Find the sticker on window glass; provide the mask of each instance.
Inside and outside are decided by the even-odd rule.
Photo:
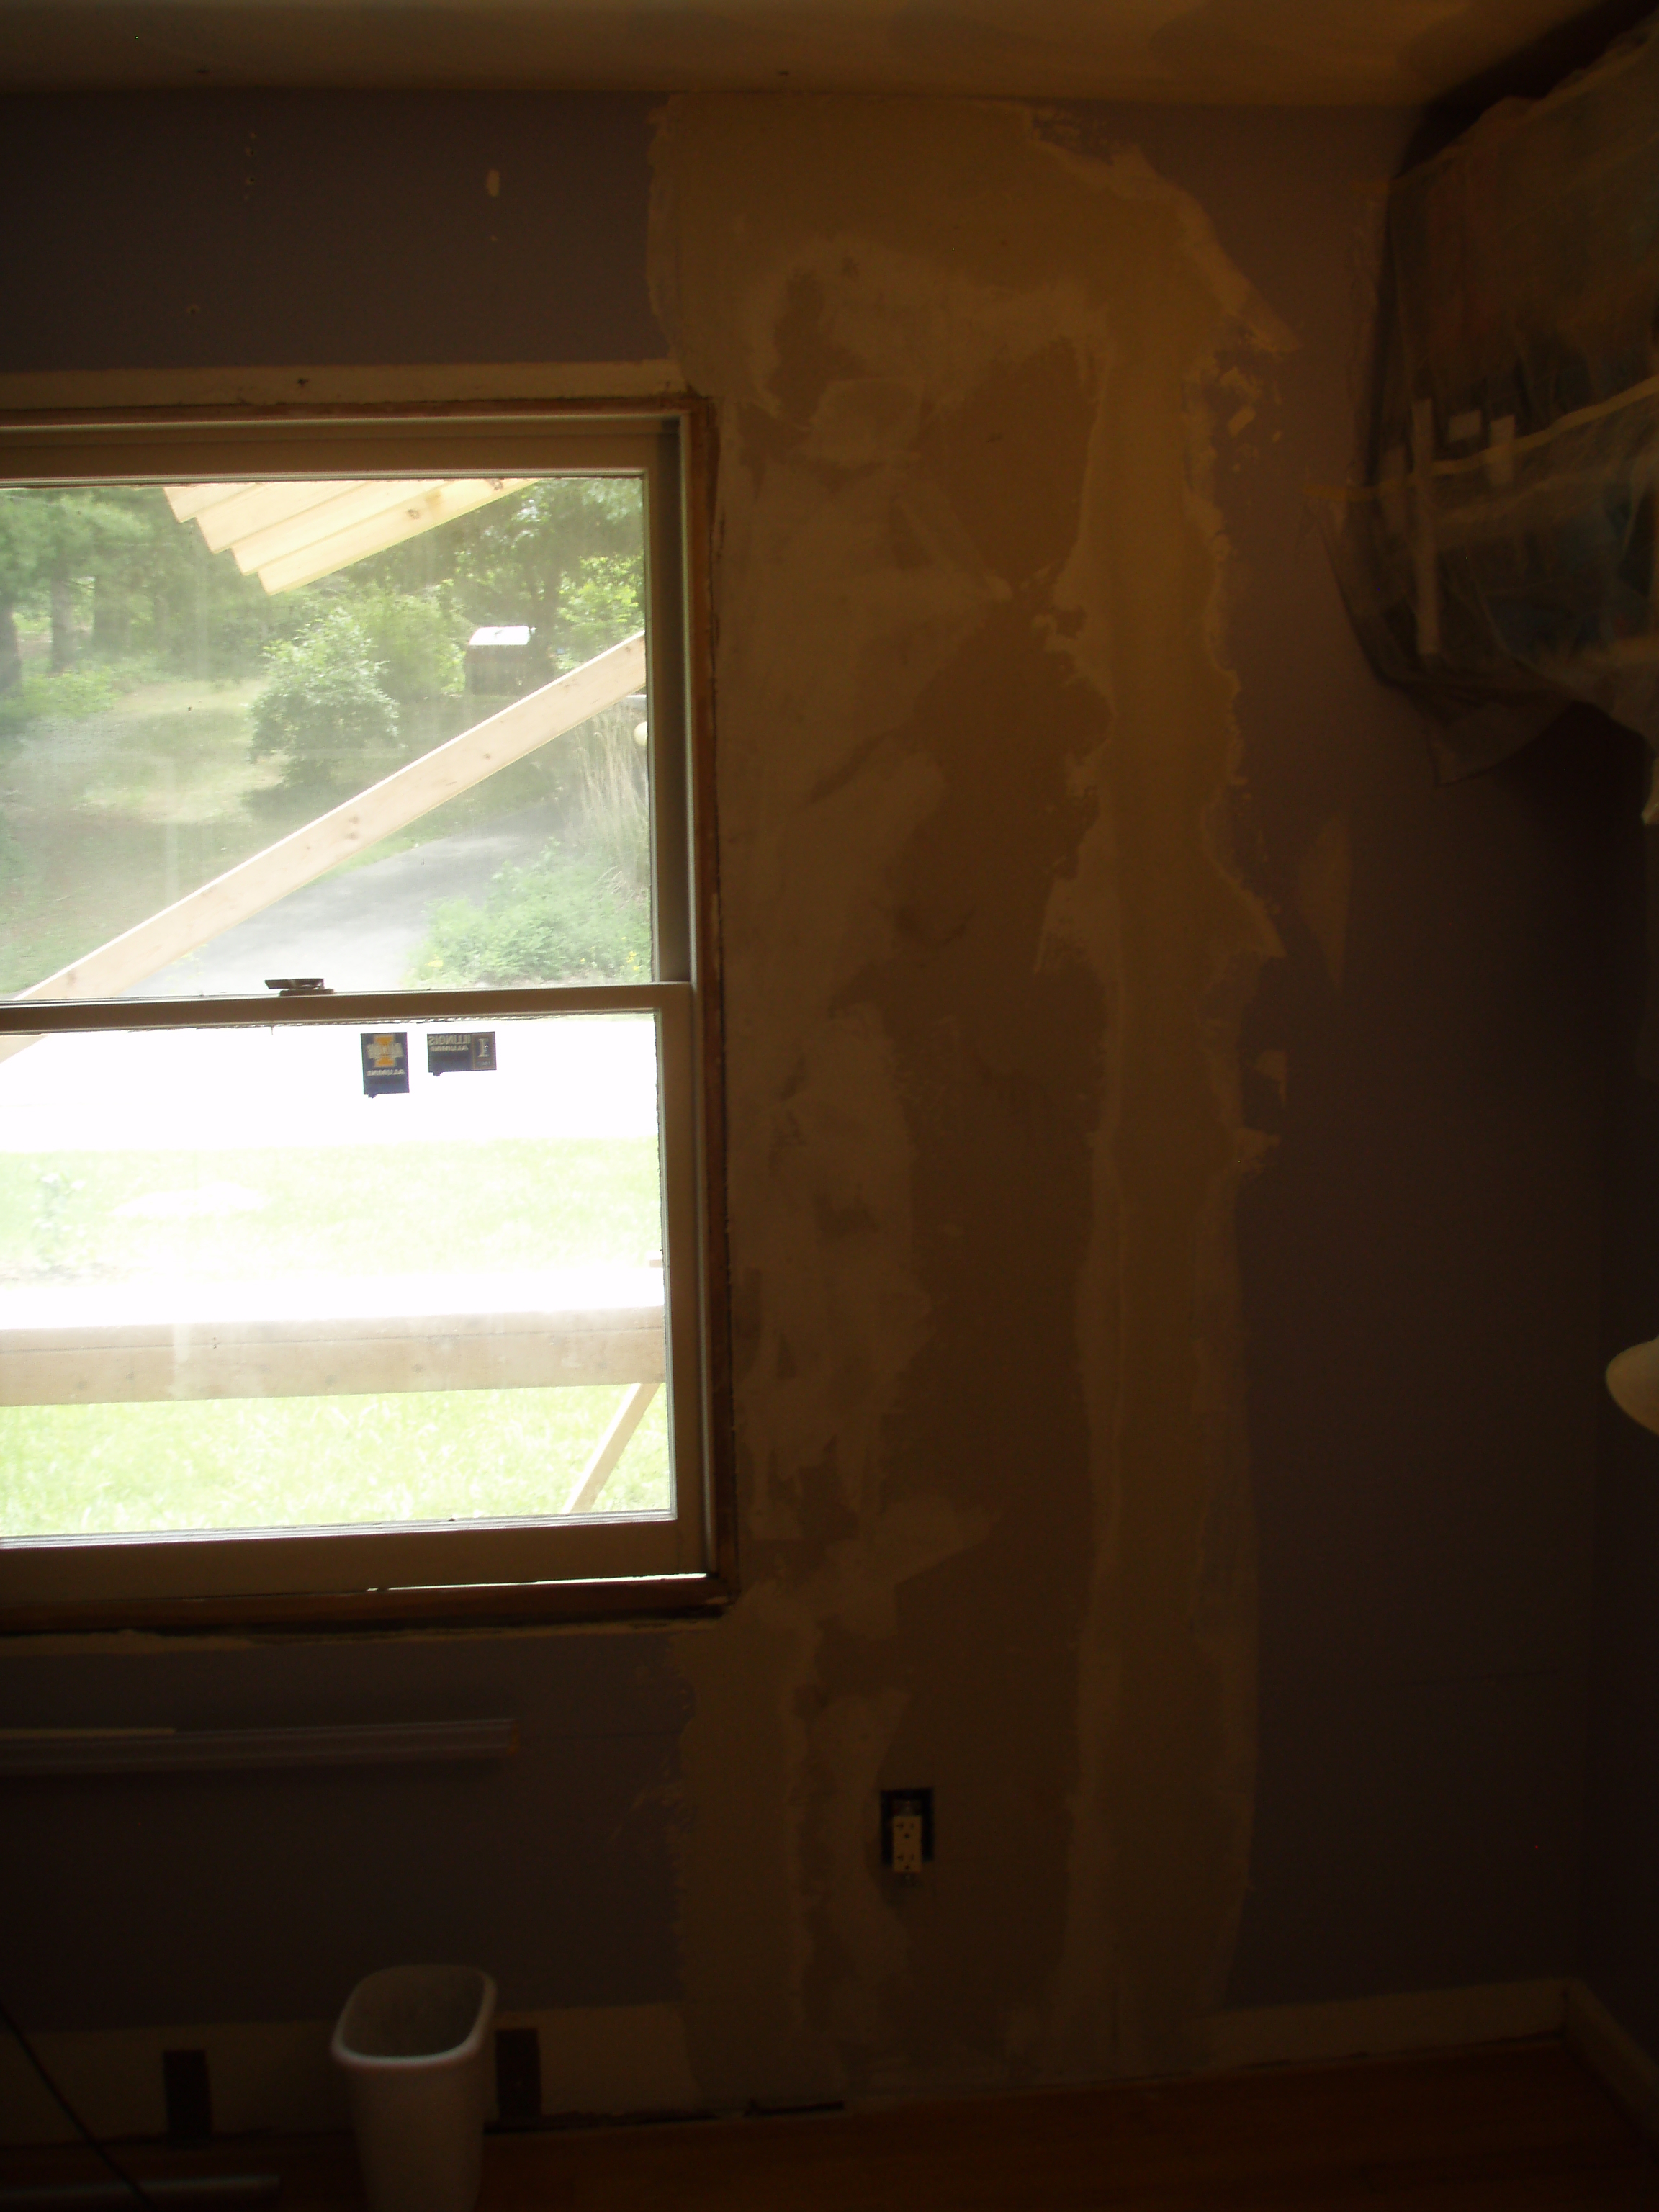
[[[363,1083],[364,1094],[368,1097],[409,1092],[410,1085],[406,1032],[361,1032]]]
[[[427,1045],[428,1073],[435,1076],[452,1072],[493,1072],[496,1066],[495,1032],[428,1032]]]

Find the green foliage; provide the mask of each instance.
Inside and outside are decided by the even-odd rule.
[[[578,757],[580,798],[576,840],[585,855],[596,863],[617,890],[640,900],[647,897],[650,881],[649,815],[646,759],[633,734],[638,717],[626,705],[594,716],[581,732],[584,743]]]
[[[642,592],[642,557],[638,554],[611,553],[584,556],[573,579],[566,582],[560,605],[561,639],[571,659],[579,665],[643,628]]]
[[[643,980],[650,974],[649,915],[644,902],[624,892],[602,866],[555,847],[529,866],[504,868],[493,881],[482,907],[465,898],[440,902],[434,910],[430,932],[416,963],[416,980],[422,984],[502,987],[540,982]]]
[[[432,1216],[418,1197],[440,1188],[468,1224],[470,1263],[481,1269],[579,1266],[599,1261],[641,1264],[661,1241],[655,1139],[507,1139],[470,1145],[416,1140],[272,1149],[257,1146],[191,1153],[139,1150],[28,1154],[0,1151],[0,1282],[27,1282],[41,1276],[40,1225],[47,1177],[54,1176],[66,1236],[87,1238],[88,1275],[97,1279],[171,1279],[214,1281],[404,1274],[432,1267]],[[228,1217],[212,1211],[173,1215],[131,1211],[130,1201],[161,1192],[228,1183],[255,1192],[265,1204]]]
[[[24,488],[9,493],[6,518],[11,535],[4,565],[23,584],[82,577],[119,568],[137,556],[152,540],[153,502],[164,495],[132,488],[50,489]]]
[[[294,640],[278,641],[266,648],[267,679],[251,711],[252,749],[255,758],[280,754],[285,758],[285,783],[360,781],[364,757],[389,747],[397,736],[398,708],[382,684],[386,667],[374,653],[368,629],[349,606],[339,605],[330,611]]]
[[[632,477],[559,477],[544,479],[457,521],[433,538],[449,537],[449,586],[455,607],[467,626],[523,624],[531,628],[534,683],[580,663],[639,628],[643,540],[641,485]],[[416,540],[386,556],[387,577],[408,590],[422,556],[428,563],[436,557],[429,541]]]
[[[34,720],[49,723],[82,719],[103,711],[113,704],[123,688],[115,672],[94,665],[68,670],[58,675],[28,675],[13,690],[0,696],[0,734],[13,734]]]
[[[0,1407],[0,1530],[6,1537],[178,1529],[251,1528],[538,1516],[556,1510],[591,1456],[626,1392],[616,1384],[305,1398],[242,1399]],[[671,1498],[665,1394],[659,1390],[605,1488],[599,1509],[607,1513],[668,1510]]]
[[[21,488],[0,491],[0,693],[15,690],[21,675],[15,623],[50,620],[53,668],[60,673],[87,657],[100,662],[143,661],[161,673],[218,680],[248,673],[276,626],[271,605],[256,577],[244,577],[229,555],[210,555],[194,523],[178,523],[158,486],[92,489]]]
[[[31,591],[44,575],[46,540],[46,503],[58,495],[28,488],[0,488],[0,598],[15,602]]]
[[[416,704],[460,693],[465,681],[465,655],[454,635],[455,623],[434,595],[405,596],[381,585],[354,602],[351,610],[366,637],[370,658],[378,665],[383,690],[399,705]]]

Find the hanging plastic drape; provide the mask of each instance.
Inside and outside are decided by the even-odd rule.
[[[1339,573],[1355,624],[1381,674],[1416,689],[1433,716],[1441,772],[1450,778],[1488,766],[1540,732],[1570,701],[1589,701],[1659,746],[1659,603],[1655,543],[1659,459],[1659,17],[1540,102],[1503,102],[1444,152],[1399,179],[1390,196],[1383,326],[1366,482],[1345,499],[1336,550]]]

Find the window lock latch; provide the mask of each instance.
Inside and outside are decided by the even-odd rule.
[[[265,978],[265,988],[286,997],[316,995],[333,995],[332,991],[322,977],[295,977],[284,979]]]

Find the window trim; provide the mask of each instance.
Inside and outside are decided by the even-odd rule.
[[[333,473],[371,458],[371,473],[500,474],[535,459],[530,471],[635,468],[648,443],[647,566],[649,681],[665,714],[652,803],[658,980],[647,985],[336,994],[325,1000],[28,1000],[0,1003],[0,1035],[40,1034],[48,1003],[54,1030],[412,1022],[629,1009],[657,1015],[663,1117],[690,1133],[662,1152],[671,1241],[670,1372],[696,1377],[696,1407],[676,1409],[677,1459],[691,1420],[702,1476],[693,1513],[666,1522],[632,1516],[332,1530],[16,1540],[0,1547],[0,1636],[142,1628],[161,1634],[534,1624],[707,1613],[728,1603],[736,1583],[722,1169],[723,1129],[706,559],[708,425],[701,402],[682,398],[635,403],[616,400],[30,411],[0,415],[0,483],[40,484]],[[254,1547],[273,1587],[225,1589]],[[372,1587],[368,1577],[390,1554],[398,1563],[395,1586]],[[479,1578],[421,1583],[442,1555],[447,1571]],[[153,1571],[123,1590],[136,1552]]]

